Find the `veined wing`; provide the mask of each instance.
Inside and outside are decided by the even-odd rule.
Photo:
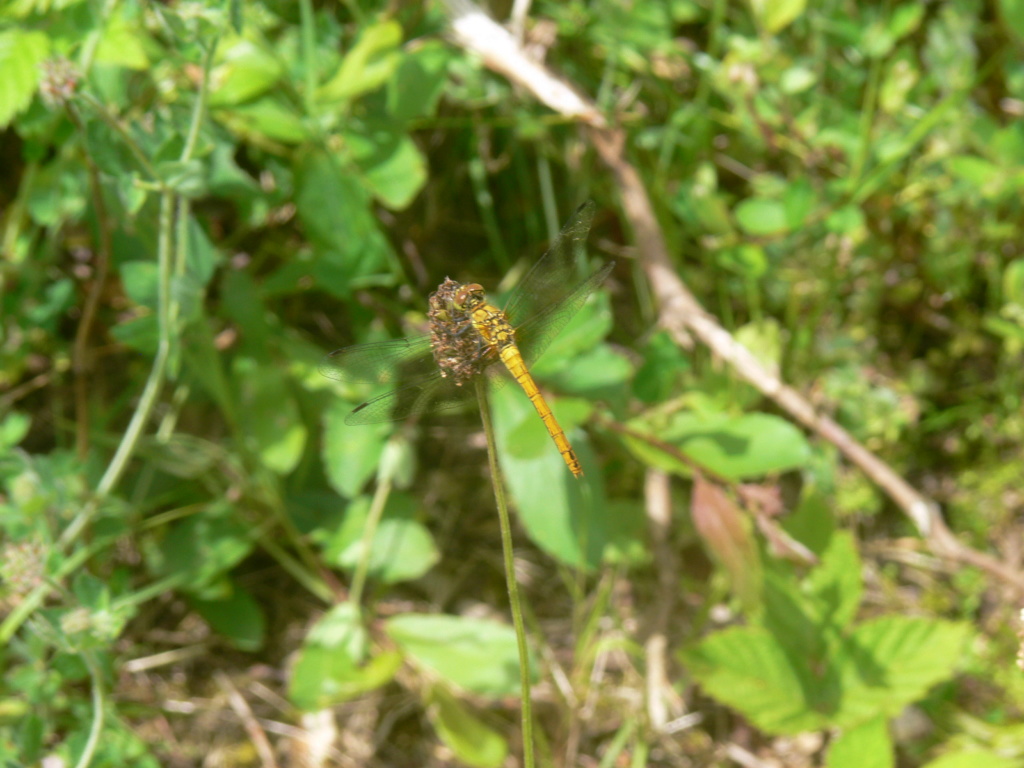
[[[515,288],[504,308],[507,319],[516,328],[532,320],[536,316],[563,302],[575,289],[585,275],[582,271],[585,254],[585,242],[591,226],[596,207],[593,201],[587,201],[575,211],[547,251],[534,265]]]
[[[516,344],[526,363],[530,365],[540,357],[569,321],[582,307],[590,295],[607,277],[614,267],[615,262],[610,262],[574,288],[571,293],[532,317],[515,329]]]
[[[458,386],[449,378],[443,377],[434,359],[429,335],[350,346],[335,351],[326,356],[319,365],[319,371],[326,377],[347,383],[368,382],[380,385],[395,385],[395,389],[359,405],[346,417],[345,424],[358,425],[400,420],[416,414],[423,414],[453,408],[473,399],[475,390],[470,386]]]

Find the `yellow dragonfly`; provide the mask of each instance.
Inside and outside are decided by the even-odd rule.
[[[486,375],[491,387],[499,387],[510,377],[518,383],[532,402],[570,471],[578,478],[584,473],[577,457],[529,371],[530,367],[613,269],[612,261],[584,279],[581,269],[595,207],[591,200],[578,208],[547,251],[513,289],[503,311],[487,301],[483,288],[477,283],[461,284],[447,279],[430,298],[430,335],[344,347],[327,355],[318,368],[324,376],[344,382],[366,381],[398,387],[357,406],[345,419],[346,424],[357,425],[399,420],[412,416],[458,407],[475,399],[473,378]]]

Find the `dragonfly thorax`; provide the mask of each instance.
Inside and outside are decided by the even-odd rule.
[[[481,305],[485,302],[485,294],[482,285],[475,284],[465,284],[458,289],[453,296],[452,303],[455,309],[465,312],[471,312]]]

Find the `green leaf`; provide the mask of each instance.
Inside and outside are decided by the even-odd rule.
[[[129,18],[129,14],[111,14],[102,29],[102,35],[96,50],[95,62],[120,66],[134,70],[146,70],[151,66],[146,51],[146,46],[151,42],[141,22],[142,18],[141,14]]]
[[[42,75],[41,65],[50,53],[50,40],[44,33],[16,28],[0,31],[0,71],[3,75],[0,79],[0,129],[10,124],[14,117],[27,108],[32,99]]]
[[[471,710],[442,686],[436,685],[431,687],[428,697],[427,715],[441,740],[452,749],[459,761],[478,768],[498,768],[503,765],[508,753],[508,743],[499,732],[491,728],[473,714]]]
[[[367,482],[376,474],[390,427],[386,424],[353,426],[345,425],[344,419],[352,409],[352,404],[336,398],[323,413],[324,435],[322,445],[322,461],[331,487],[344,497],[351,499],[358,495]]]
[[[214,630],[236,648],[243,651],[251,652],[259,650],[265,641],[266,623],[261,605],[251,594],[234,583],[229,597],[218,600],[193,600],[193,606]]]
[[[317,91],[317,100],[321,102],[348,101],[383,86],[392,76],[400,60],[398,49],[401,43],[402,29],[397,22],[391,20],[372,24],[364,28],[354,46],[345,56],[339,69],[332,78]]]
[[[196,198],[205,194],[207,190],[205,177],[206,173],[206,165],[201,161],[196,159],[188,161],[164,161],[157,164],[155,169],[158,177],[169,189],[186,198]]]
[[[419,506],[413,498],[405,494],[393,493],[388,498],[382,518],[376,530],[371,546],[369,573],[372,577],[386,583],[395,583],[419,578],[438,562],[440,555],[429,530],[414,518],[419,512]],[[361,562],[363,555],[363,538],[369,511],[369,499],[360,497],[347,507],[342,527],[328,544],[324,557],[333,565],[351,570]]]
[[[387,131],[378,131],[369,135],[349,134],[346,138],[356,163],[363,171],[370,190],[381,203],[392,210],[403,210],[409,205],[425,184],[427,176],[425,159],[411,138],[407,134]]]
[[[359,665],[343,651],[314,644],[308,644],[302,648],[293,667],[289,689],[289,697],[298,708],[305,711],[318,711],[354,699],[365,693],[379,688],[391,681],[402,663],[402,655],[396,652],[383,652],[373,657],[363,665]]]
[[[767,630],[751,627],[727,629],[713,634],[682,655],[689,672],[710,695],[740,712],[760,729],[770,734],[792,734],[819,729],[828,725],[824,717],[807,706],[802,682],[794,670],[784,650]]]
[[[224,502],[215,502],[189,517],[171,526],[157,547],[149,551],[151,568],[159,575],[179,577],[182,588],[205,599],[222,596],[221,586],[213,584],[252,551],[251,529],[236,518],[233,508]]]
[[[11,448],[19,444],[28,433],[31,425],[31,417],[26,414],[14,411],[5,415],[0,423],[0,452],[6,453]]]
[[[243,425],[249,439],[266,467],[280,475],[286,475],[294,469],[302,456],[308,433],[301,419],[296,402],[286,379],[279,369],[266,366],[247,356],[239,356],[234,359],[232,381],[240,390],[237,395],[239,411],[245,414]]]
[[[454,56],[452,50],[439,40],[429,40],[402,56],[395,73],[387,82],[387,109],[394,120],[402,122],[418,118],[430,117],[435,114],[438,102],[447,82],[447,66]]]
[[[853,536],[847,531],[838,531],[832,535],[828,546],[822,555],[820,564],[809,573],[804,590],[812,595],[820,608],[820,618],[836,628],[846,628],[853,620],[860,605],[863,589],[861,574],[861,562]]]
[[[896,615],[872,620],[856,628],[845,643],[837,661],[842,681],[843,696],[840,710],[836,715],[835,724],[849,727],[880,715],[895,716],[907,705],[919,699],[934,685],[951,677],[960,661],[969,632],[967,625],[929,619]]]
[[[895,753],[893,743],[888,731],[888,722],[883,718],[876,718],[841,733],[829,746],[826,768],[895,768]]]
[[[604,550],[614,536],[614,527],[611,523],[597,461],[582,433],[568,433],[572,446],[583,465],[584,476],[578,479],[573,477],[532,405],[520,388],[510,384],[494,393],[491,401],[498,446],[499,461],[520,519],[531,539],[546,552],[566,564],[578,568],[594,568],[601,564]],[[559,401],[549,401],[558,419],[561,410]]]
[[[355,173],[345,170],[341,159],[335,155],[315,150],[302,153],[298,158],[295,174],[296,191],[295,200],[297,211],[310,240],[314,245],[318,259],[313,270],[319,286],[337,296],[348,298],[354,279],[378,272],[392,257],[390,245],[382,235],[371,211],[371,198]]]
[[[998,0],[997,5],[1002,20],[1006,27],[1016,40],[1018,45],[1024,43],[1024,0]]]
[[[738,225],[748,234],[760,237],[765,237],[783,234],[790,229],[785,206],[781,201],[762,198],[749,198],[740,202],[735,209],[735,215]]]
[[[235,43],[226,48],[222,46],[221,63],[212,71],[209,104],[214,107],[240,104],[258,97],[273,88],[281,78],[284,69],[275,56],[259,47],[252,42],[244,39],[238,39]]]
[[[806,0],[750,0],[751,7],[759,27],[771,35],[780,31],[790,24],[804,12]]]
[[[511,627],[489,620],[443,615],[406,614],[387,620],[385,631],[415,663],[427,669],[449,683],[469,692],[490,698],[516,695],[519,691],[519,660],[515,633]],[[531,678],[537,680],[535,662],[531,660]]]
[[[1003,273],[1002,282],[1002,288],[1004,296],[1004,301],[1008,304],[1014,304],[1024,307],[1024,259],[1018,258],[1008,263]]]
[[[273,92],[255,101],[212,110],[213,116],[223,123],[241,139],[252,141],[257,144],[265,144],[268,140],[288,144],[296,144],[309,140],[309,132],[294,107]]]
[[[159,289],[159,276],[157,266],[154,261],[130,261],[122,264],[120,270],[122,284],[127,295],[137,304],[152,309],[156,308]]]
[[[723,476],[733,480],[755,478],[768,474],[803,467],[812,454],[803,433],[789,422],[773,415],[756,413],[731,416],[724,414],[698,414],[694,412],[678,412],[666,424],[650,425],[640,422],[636,425],[643,431],[676,445],[694,461]]]

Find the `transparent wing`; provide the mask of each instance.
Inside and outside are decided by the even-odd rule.
[[[575,211],[547,251],[534,265],[515,288],[503,308],[507,318],[514,327],[518,327],[566,299],[573,292],[584,276],[581,272],[585,251],[585,242],[591,226],[596,207],[593,201],[587,201]]]
[[[540,357],[569,321],[582,307],[591,293],[605,280],[614,267],[615,262],[610,262],[574,288],[572,292],[516,328],[516,343],[526,363],[530,365]]]
[[[348,383],[365,382],[381,385],[394,385],[398,388],[363,403],[355,408],[345,419],[346,424],[355,425],[401,420],[413,415],[429,413],[456,407],[474,398],[473,386],[458,386],[450,379],[443,377],[434,359],[429,335],[345,347],[329,354],[320,362],[319,371],[326,377]]]

